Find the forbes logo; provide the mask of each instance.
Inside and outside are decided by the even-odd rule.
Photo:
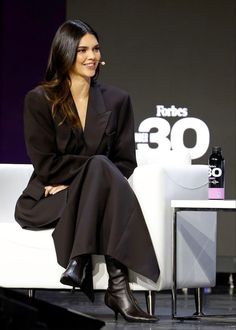
[[[173,104],[170,108],[166,108],[162,105],[156,105],[156,116],[159,117],[187,117],[188,115],[188,109],[186,108],[180,108],[182,107],[176,108]]]

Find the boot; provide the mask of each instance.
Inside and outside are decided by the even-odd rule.
[[[93,282],[92,275],[92,271],[91,256],[89,255],[81,255],[72,259],[71,259],[65,271],[62,275],[60,281],[63,284],[68,285],[73,287],[73,291],[76,287],[80,287],[80,288],[88,297],[92,302],[94,301]]]
[[[118,312],[123,316],[126,321],[133,322],[156,322],[157,318],[144,312],[138,305],[130,289],[128,281],[128,271],[126,267],[122,264],[109,256],[105,256],[106,265],[109,276],[109,283],[108,288],[105,295],[105,304],[115,312],[115,317],[117,321]]]

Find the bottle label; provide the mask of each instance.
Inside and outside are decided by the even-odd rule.
[[[224,188],[224,167],[222,163],[221,167],[220,167],[209,165],[209,171],[208,175],[209,179],[209,188]]]
[[[208,199],[224,199],[224,188],[209,188],[208,191]]]
[[[218,147],[217,150],[213,150],[213,153],[210,155],[208,163],[209,167],[209,171],[208,176],[209,177],[208,184],[208,198],[211,199],[224,199],[225,174],[224,172],[225,166],[225,162],[223,157]]]

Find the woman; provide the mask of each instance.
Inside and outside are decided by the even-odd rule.
[[[60,280],[63,284],[79,287],[93,301],[91,254],[104,254],[109,277],[109,284],[105,296],[105,304],[114,311],[116,316],[119,312],[127,321],[153,322],[157,319],[144,312],[137,304],[129,288],[127,267],[155,281],[159,275],[159,268],[148,231],[138,202],[127,180],[136,166],[134,141],[133,115],[129,95],[116,87],[102,85],[96,82],[101,61],[98,36],[90,26],[79,20],[65,22],[57,31],[52,44],[45,81],[27,94],[25,100],[24,119],[26,147],[34,168],[34,171],[26,188],[17,203],[15,215],[18,222],[25,229],[41,229],[54,227],[53,236],[58,262],[66,269]]]

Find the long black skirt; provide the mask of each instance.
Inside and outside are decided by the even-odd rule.
[[[141,209],[136,197],[127,180],[111,161],[101,154],[91,157],[80,169],[68,188],[56,194],[36,201],[30,196],[22,195],[19,199],[16,206],[16,219],[24,229],[42,229],[54,226],[53,236],[58,263],[66,268],[70,259],[82,254],[109,255],[118,260],[132,270],[156,282],[159,276],[159,269],[158,264],[152,243]]]

